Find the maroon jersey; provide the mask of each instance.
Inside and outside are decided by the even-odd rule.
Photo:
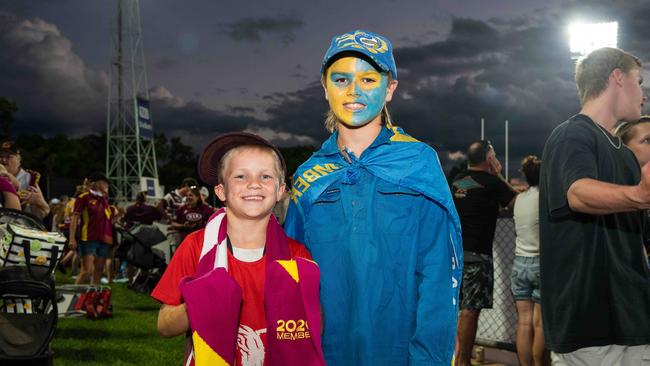
[[[180,224],[186,224],[185,227],[179,229],[182,239],[190,232],[204,228],[206,225],[208,220],[214,212],[214,209],[207,205],[202,203],[197,206],[183,205],[176,212],[176,222]]]
[[[74,213],[80,214],[81,220],[81,230],[80,241],[99,241],[112,244],[112,232],[110,219],[111,217],[111,209],[106,197],[90,192],[84,192],[75,200]]]
[[[142,203],[137,203],[132,205],[127,208],[124,220],[129,225],[133,223],[139,223],[147,225],[152,225],[154,221],[161,220],[163,216],[163,213],[155,207]]]

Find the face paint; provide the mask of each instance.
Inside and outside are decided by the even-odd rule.
[[[334,62],[327,70],[325,82],[327,95],[330,107],[334,113],[344,124],[354,127],[362,126],[374,120],[379,116],[386,100],[388,76],[379,72],[370,64],[362,59],[354,57],[344,57]]]

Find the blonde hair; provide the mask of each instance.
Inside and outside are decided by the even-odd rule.
[[[274,160],[274,167],[278,177],[278,187],[283,185],[285,182],[285,173],[280,159],[275,150],[267,146],[259,145],[241,145],[228,150],[219,161],[218,170],[218,184],[225,184],[226,180],[224,176],[227,165],[234,155],[245,150],[256,150],[265,152],[273,156]]]
[[[638,132],[637,129],[638,126],[643,123],[650,123],[650,115],[643,115],[638,121],[634,122],[624,122],[619,125],[615,130],[614,134],[620,137],[624,144],[628,144],[632,139],[636,137]]]
[[[575,78],[582,106],[587,102],[597,97],[606,90],[611,72],[618,68],[626,74],[635,68],[641,68],[642,64],[639,58],[617,48],[604,47],[593,51],[584,57],[580,59],[576,65]]]

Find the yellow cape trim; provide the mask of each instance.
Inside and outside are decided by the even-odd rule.
[[[403,134],[399,131],[397,127],[391,127],[393,126],[390,127],[394,134],[390,139],[391,141],[396,142],[418,142],[420,141],[410,136]]]

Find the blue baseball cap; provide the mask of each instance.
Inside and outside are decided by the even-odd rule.
[[[323,74],[328,63],[334,56],[340,53],[348,51],[358,52],[367,56],[379,66],[382,70],[391,74],[394,80],[397,80],[397,70],[393,55],[393,50],[391,42],[386,38],[371,32],[362,30],[356,30],[333,38],[329,48],[325,54],[321,68],[321,74]]]

